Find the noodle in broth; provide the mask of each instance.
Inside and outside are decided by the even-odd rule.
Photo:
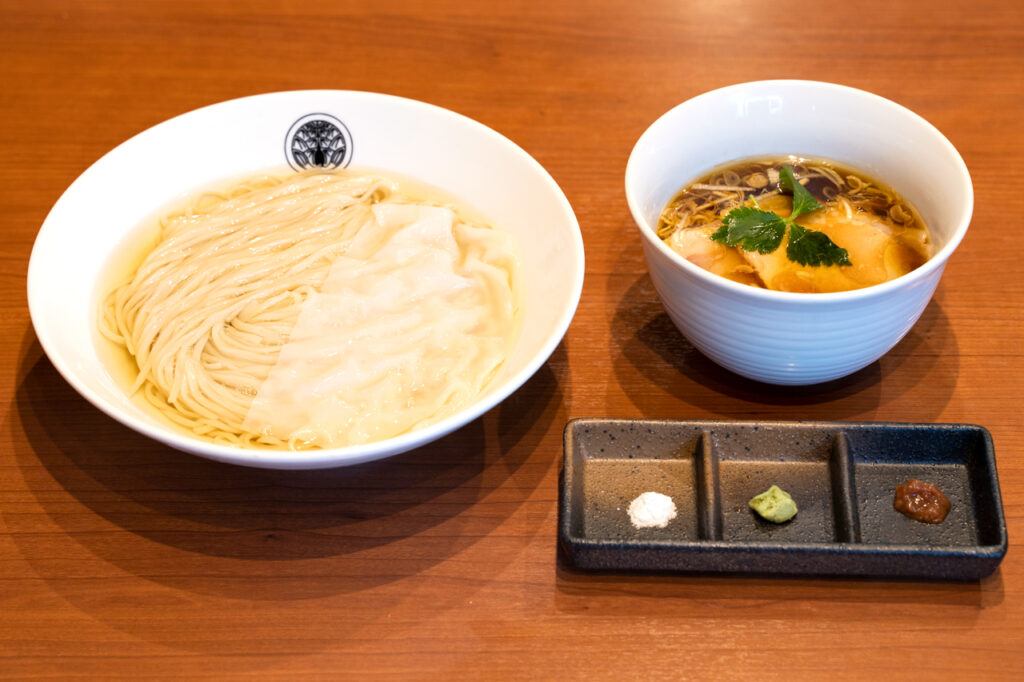
[[[139,371],[129,392],[140,394],[165,417],[195,436],[235,445],[282,448],[337,447],[387,438],[438,421],[472,400],[494,376],[514,342],[518,308],[516,251],[507,233],[465,220],[452,207],[407,198],[395,181],[378,175],[322,172],[285,177],[264,176],[235,185],[225,192],[202,192],[185,209],[161,218],[159,242],[133,274],[110,291],[101,304],[100,333],[132,355]]]

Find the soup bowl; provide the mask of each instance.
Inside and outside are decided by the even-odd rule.
[[[914,325],[931,299],[947,262],[967,231],[973,208],[973,192],[969,173],[957,150],[937,129],[913,112],[887,99],[853,88],[821,82],[780,80],[744,83],[715,90],[686,101],[661,116],[640,136],[629,158],[624,179],[628,205],[638,227],[652,282],[667,312],[682,334],[701,352],[720,365],[744,377],[776,385],[809,385],[840,378],[866,367],[890,350]],[[754,157],[792,155],[833,160],[863,171],[890,185],[916,207],[930,231],[935,254],[911,273],[884,283],[852,291],[813,294],[773,291],[737,283],[704,270],[670,249],[656,234],[659,215],[668,202],[685,185],[724,163]]]
[[[41,345],[56,368],[79,393],[104,412],[138,432],[183,451],[224,462],[264,468],[307,469],[349,465],[389,456],[427,444],[479,417],[517,389],[542,366],[560,342],[573,317],[582,290],[584,257],[580,227],[566,198],[552,177],[525,151],[495,131],[464,116],[426,103],[377,93],[342,91],[300,91],[266,94],[220,103],[170,119],[121,144],[90,167],[61,196],[44,222],[34,245],[28,272],[28,298],[33,324]],[[202,440],[176,428],[131,398],[103,356],[97,323],[103,275],[120,244],[130,240],[140,224],[164,207],[210,184],[270,169],[288,172],[295,168],[371,168],[429,185],[511,235],[520,248],[521,332],[511,353],[477,399],[441,421],[386,440],[330,449],[287,451],[238,447]]]

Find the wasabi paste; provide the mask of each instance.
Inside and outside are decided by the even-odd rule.
[[[772,485],[768,490],[752,498],[749,502],[749,506],[763,518],[769,521],[780,524],[788,521],[794,517],[798,511],[797,505],[790,495],[776,485]]]

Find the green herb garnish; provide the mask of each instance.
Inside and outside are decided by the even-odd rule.
[[[805,187],[796,180],[792,167],[788,165],[784,165],[780,172],[780,184],[783,190],[790,192],[793,196],[793,208],[790,217],[791,221],[800,215],[814,211],[823,207]]]
[[[851,265],[847,250],[836,245],[824,232],[808,229],[791,222],[789,240],[787,247],[787,256],[792,260],[806,266],[833,265]]]
[[[791,166],[785,164],[780,171],[780,187],[793,194],[793,208],[789,217],[785,218],[773,212],[754,207],[744,206],[733,209],[725,217],[720,228],[711,235],[711,239],[717,242],[764,254],[773,252],[779,247],[788,227],[790,236],[786,251],[788,259],[806,266],[831,265],[851,265],[848,252],[834,243],[825,233],[797,225],[794,220],[799,216],[823,208],[808,190],[796,180]]]

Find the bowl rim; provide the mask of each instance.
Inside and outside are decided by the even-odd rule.
[[[625,191],[627,202],[635,223],[646,243],[688,274],[708,285],[757,301],[816,307],[855,302],[887,295],[890,291],[911,287],[943,268],[966,234],[973,215],[974,193],[969,171],[958,150],[935,126],[914,111],[882,96],[854,87],[823,81],[792,79],[775,79],[736,83],[698,94],[669,109],[648,126],[635,143],[626,164]],[[735,282],[699,267],[671,249],[656,233],[643,214],[636,193],[640,149],[644,142],[654,137],[677,112],[696,106],[706,100],[725,97],[729,94],[753,88],[807,88],[838,92],[862,98],[915,122],[950,156],[958,173],[958,180],[965,197],[964,207],[948,240],[928,261],[909,273],[882,283],[854,290],[810,294],[763,289]]]
[[[85,399],[107,415],[136,432],[182,451],[216,461],[249,467],[288,470],[321,469],[355,465],[400,454],[437,440],[476,420],[523,386],[543,365],[562,341],[575,315],[582,293],[585,270],[585,254],[581,228],[574,211],[563,191],[548,171],[531,155],[510,139],[488,126],[467,116],[443,107],[414,99],[378,92],[337,89],[311,89],[261,93],[215,102],[174,116],[147,128],[118,144],[92,163],[65,189],[49,211],[34,239],[27,272],[26,287],[30,317],[35,334],[46,356],[65,380]],[[205,115],[215,109],[278,99],[312,97],[342,97],[411,108],[453,120],[488,137],[520,158],[548,189],[570,234],[573,270],[565,304],[539,349],[521,369],[506,378],[503,384],[464,408],[434,424],[387,439],[342,447],[298,451],[248,448],[202,440],[141,419],[123,410],[93,390],[61,352],[47,325],[42,289],[45,254],[40,246],[45,234],[57,228],[51,219],[63,202],[70,201],[79,186],[87,183],[107,158],[179,124],[180,120]],[[96,344],[91,336],[88,343]]]

